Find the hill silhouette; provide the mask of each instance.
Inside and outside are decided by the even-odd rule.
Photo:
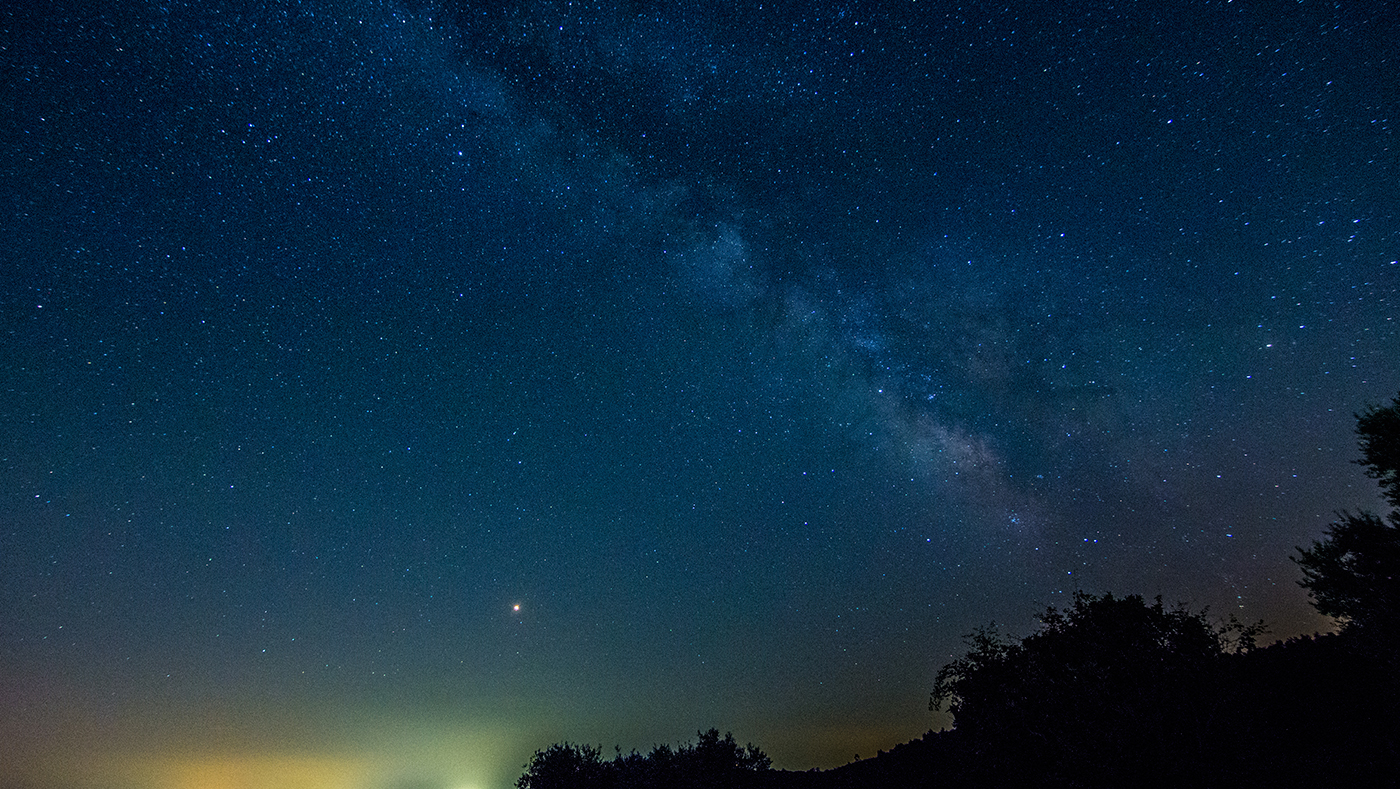
[[[1021,638],[1005,637],[992,625],[967,635],[968,652],[939,671],[929,701],[933,709],[948,705],[955,725],[839,768],[801,772],[772,770],[767,755],[711,728],[694,743],[603,759],[598,748],[562,744],[537,753],[517,783],[519,789],[638,789],[654,787],[813,789],[868,787],[1162,787],[1393,786],[1400,782],[1400,626],[1400,398],[1383,407],[1371,406],[1357,416],[1361,461],[1395,509],[1383,518],[1367,512],[1340,513],[1323,538],[1295,556],[1314,607],[1337,622],[1337,633],[1294,638],[1258,647],[1263,624],[1213,623],[1206,614],[1130,595],[1076,593],[1069,608],[1045,610],[1035,631]]]

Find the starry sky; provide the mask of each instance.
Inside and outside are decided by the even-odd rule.
[[[89,3],[77,1],[0,10],[0,267],[0,739],[7,743],[0,784],[141,789],[504,789],[535,749],[563,740],[645,750],[713,726],[758,745],[786,769],[835,766],[949,723],[926,709],[933,676],[971,628],[994,620],[1018,635],[1077,589],[1145,594],[1270,624],[1275,638],[1328,628],[1309,606],[1287,555],[1319,535],[1335,509],[1380,506],[1356,458],[1353,413],[1400,390],[1400,14],[1385,2],[1068,2],[1051,7],[947,2],[458,2],[343,0]]]

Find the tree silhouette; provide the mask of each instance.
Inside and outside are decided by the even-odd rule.
[[[1221,658],[1232,649],[1251,649],[1262,625],[1214,627],[1203,614],[1164,607],[1160,599],[1149,605],[1141,596],[1096,596],[1079,592],[1068,610],[1047,609],[1036,632],[1018,641],[1000,636],[993,628],[975,631],[969,638],[970,652],[939,670],[930,700],[931,709],[948,703],[955,720],[955,732],[972,742],[975,757],[996,784],[1112,786],[1179,778],[1183,764],[1199,765],[1213,746],[1224,681]]]
[[[698,734],[697,742],[673,748],[665,744],[656,746],[645,756],[635,752],[624,755],[620,753],[610,762],[603,761],[597,748],[566,743],[554,745],[536,753],[516,783],[517,789],[708,789],[712,787],[728,789],[745,789],[762,786],[770,768],[770,758],[752,743],[741,747],[728,732],[722,738],[716,728]]]
[[[1367,475],[1377,480],[1387,501],[1397,507],[1385,519],[1365,511],[1354,514],[1342,510],[1337,521],[1329,524],[1324,540],[1314,542],[1310,549],[1297,548],[1299,556],[1293,557],[1305,576],[1301,582],[1318,611],[1339,621],[1343,632],[1363,638],[1371,646],[1392,651],[1400,637],[1400,395],[1387,407],[1371,406],[1355,417],[1362,457],[1356,462],[1367,467]]]
[[[610,765],[602,761],[600,749],[586,745],[575,745],[565,742],[536,752],[516,783],[517,789],[589,789],[616,786],[615,777]]]
[[[1295,561],[1301,566],[1304,576],[1300,584],[1308,589],[1313,604],[1320,613],[1339,620],[1342,630],[1380,636],[1397,633],[1397,618],[1400,614],[1400,528],[1400,518],[1392,511],[1389,525],[1373,513],[1365,512],[1354,514],[1342,512],[1339,520],[1329,525],[1325,539],[1314,543],[1311,549],[1300,549]]]
[[[711,728],[691,744],[602,759],[598,748],[563,743],[536,753],[517,783],[518,789],[843,789],[872,786],[1035,787],[1376,785],[1400,775],[1400,687],[1395,645],[1400,631],[1400,399],[1399,395],[1387,407],[1369,407],[1356,417],[1363,464],[1395,509],[1384,519],[1369,512],[1341,513],[1322,540],[1295,556],[1314,606],[1342,623],[1340,634],[1297,638],[1255,649],[1263,625],[1213,625],[1204,614],[1142,598],[1076,593],[1069,608],[1047,608],[1036,631],[1021,639],[1004,637],[992,625],[968,635],[968,652],[938,671],[929,707],[949,706],[955,727],[827,773],[773,771],[764,752]]]
[[[1356,415],[1357,429],[1362,456],[1356,463],[1367,467],[1367,475],[1378,480],[1387,501],[1394,507],[1400,508],[1400,395],[1396,395],[1388,407],[1369,406],[1362,414]]]

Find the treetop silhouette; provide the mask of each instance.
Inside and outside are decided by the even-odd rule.
[[[1362,456],[1356,463],[1367,467],[1367,475],[1377,480],[1387,501],[1397,507],[1385,519],[1364,510],[1354,514],[1344,510],[1338,513],[1338,520],[1328,525],[1325,537],[1307,549],[1299,548],[1294,560],[1305,575],[1299,583],[1306,589],[1316,610],[1339,621],[1341,632],[1363,636],[1374,647],[1394,646],[1400,638],[1400,394],[1387,407],[1370,406],[1355,418]]]

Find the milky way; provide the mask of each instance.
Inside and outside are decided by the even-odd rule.
[[[11,714],[0,732],[24,757],[0,776],[42,785],[187,786],[190,775],[241,775],[248,786],[509,785],[532,750],[565,739],[643,749],[714,726],[760,745],[783,767],[833,766],[946,724],[925,709],[932,678],[971,628],[995,619],[1016,633],[1076,589],[1138,593],[1270,623],[1277,638],[1329,626],[1309,608],[1288,554],[1318,535],[1336,509],[1378,506],[1374,487],[1354,464],[1353,412],[1400,390],[1395,13],[1383,4],[1073,4],[1047,12],[863,3],[481,5],[307,0],[3,11],[5,248],[0,345],[0,695]]]

